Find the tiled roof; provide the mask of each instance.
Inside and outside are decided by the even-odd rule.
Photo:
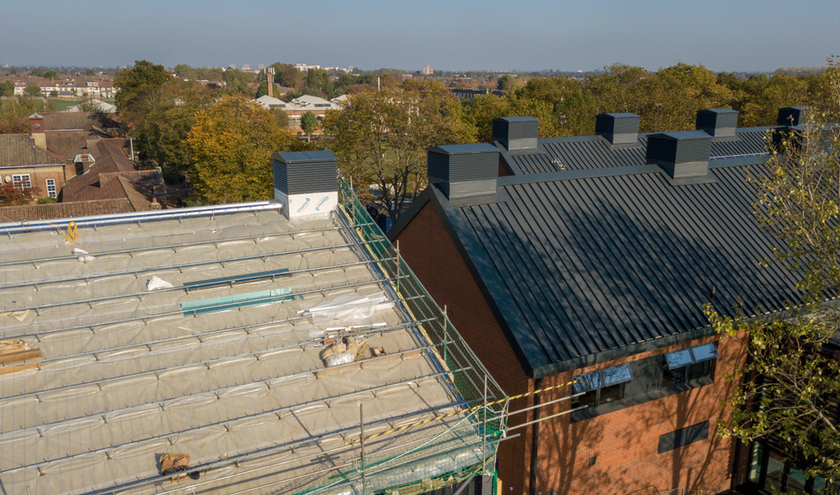
[[[93,113],[73,112],[47,112],[41,114],[44,118],[44,128],[46,131],[67,130],[75,130],[80,129],[90,131],[95,127],[108,128],[119,127],[119,124],[110,117]]]
[[[57,219],[132,212],[137,210],[127,198],[116,199],[72,202],[68,203],[59,203],[12,206],[0,208],[0,222],[19,222],[52,219]]]
[[[65,161],[64,158],[41,148],[37,147],[32,140],[27,134],[6,134],[0,136],[0,167],[16,166],[39,165],[50,164],[63,165]]]
[[[136,171],[122,152],[123,139],[102,139],[97,142],[95,147],[90,152],[97,160],[86,173],[73,177],[67,181],[62,191],[62,201],[66,202],[124,198],[129,197],[124,183],[131,184],[131,187],[144,187],[150,183],[148,176],[154,177],[154,171]],[[137,174],[137,178],[130,178],[127,182],[118,180],[118,173],[128,173]],[[139,197],[135,197],[139,202]]]

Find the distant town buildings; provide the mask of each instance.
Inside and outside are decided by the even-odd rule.
[[[428,65],[423,67],[422,72],[423,75],[433,75],[434,73],[434,69],[432,66]]]
[[[23,96],[26,87],[36,85],[40,87],[42,96],[47,97],[62,97],[71,98],[85,96],[99,98],[112,99],[116,96],[112,80],[108,78],[77,76],[73,78],[57,80],[27,76],[23,76],[14,81],[14,96]]]
[[[326,100],[317,96],[305,95],[292,100],[288,103],[268,95],[265,95],[255,100],[267,109],[281,109],[289,116],[288,129],[292,131],[302,131],[300,124],[300,119],[306,112],[312,112],[320,122],[323,118],[327,110],[339,110],[343,108],[341,104],[346,98],[346,94],[330,100]],[[319,128],[314,134],[318,134],[321,132]]]

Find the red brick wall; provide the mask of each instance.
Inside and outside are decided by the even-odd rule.
[[[734,453],[732,441],[717,436],[717,418],[728,420],[728,412],[719,404],[733,386],[722,376],[744,357],[739,346],[731,340],[722,340],[718,345],[720,356],[716,364],[715,383],[571,424],[568,415],[540,422],[540,444],[535,492],[549,495],[553,489],[559,494],[602,494],[660,493],[678,487],[701,489],[705,493],[717,493],[728,489]],[[454,325],[497,381],[510,396],[534,389],[534,381],[527,377],[482,294],[433,205],[429,202],[398,236],[402,255],[429,292],[441,306],[447,305]],[[533,426],[512,431],[522,436],[500,443],[498,467],[504,494],[528,494]],[[706,420],[710,421],[709,438],[663,454],[657,454],[659,436]],[[574,375],[656,355],[713,340],[705,339],[657,350],[545,378],[541,387],[570,382]],[[566,401],[540,408],[541,418],[569,409],[571,402]],[[571,386],[542,394],[541,403],[571,395]],[[510,427],[534,419],[534,411],[511,417]],[[533,398],[512,401],[511,412],[534,404]],[[597,462],[591,467],[588,460],[594,456]]]
[[[400,241],[401,254],[427,290],[441,307],[446,305],[453,324],[494,378],[510,397],[533,389],[533,381],[527,377],[490,308],[433,205],[428,202],[396,238]],[[505,494],[527,493],[525,484],[529,478],[530,456],[530,428],[515,430],[522,436],[500,443],[498,467]],[[531,398],[512,401],[510,410],[517,410],[534,404]],[[532,412],[512,416],[511,425],[533,419]]]
[[[744,357],[739,344],[725,338],[717,344],[720,356],[716,364],[715,383],[574,423],[566,416],[541,422],[537,490],[545,494],[555,490],[558,494],[597,493],[659,493],[682,487],[713,494],[729,489],[731,482],[731,469],[734,458],[733,441],[719,438],[716,423],[718,419],[729,420],[729,411],[720,406],[720,400],[729,394],[733,384],[724,380],[722,376]],[[663,454],[657,454],[659,436],[709,420],[709,438]],[[544,379],[544,385],[569,382],[573,375],[648,357],[712,340],[707,338],[701,340],[644,353]],[[544,394],[543,402],[570,395],[571,386]],[[545,407],[541,414],[548,416],[569,408],[569,401]],[[589,466],[590,457],[596,457],[595,465]]]

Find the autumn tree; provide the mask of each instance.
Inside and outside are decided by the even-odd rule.
[[[782,315],[755,320],[723,318],[709,307],[707,313],[716,329],[742,343],[751,358],[728,377],[744,382],[727,401],[733,411],[731,424],[720,424],[720,432],[748,441],[773,438],[789,458],[806,462],[808,477],[821,476],[828,480],[840,481],[840,425],[829,411],[838,405],[840,394],[840,361],[823,353],[824,347],[840,328],[840,310],[826,302],[840,287],[840,130],[835,122],[826,122],[827,112],[811,111],[803,130],[778,132],[767,137],[772,152],[765,165],[753,171],[748,181],[755,188],[754,215],[760,228],[778,241],[772,258],[763,263],[777,263],[790,270],[803,299]],[[840,72],[835,61],[830,59],[827,70],[835,112],[840,106]]]
[[[289,150],[296,138],[279,129],[271,112],[249,98],[242,95],[223,96],[214,104],[197,112],[195,116],[195,123],[188,134],[187,142],[195,162],[194,182],[197,196],[205,204],[232,203],[273,199],[273,184],[271,155],[276,152]]]
[[[349,96],[344,109],[340,111],[328,111],[321,125],[329,141],[328,146],[339,158],[339,165],[345,177],[352,178],[358,194],[396,222],[406,202],[414,198],[426,185],[426,149],[432,146],[458,143],[472,140],[471,128],[462,122],[460,103],[441,82],[432,80],[416,81],[409,80],[395,89],[384,88],[380,91],[366,91]]]
[[[0,186],[0,207],[32,204],[39,191],[37,187],[22,189],[18,189],[11,183],[6,183],[1,185]]]

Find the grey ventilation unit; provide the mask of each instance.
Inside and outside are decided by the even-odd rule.
[[[438,146],[428,150],[427,157],[429,182],[442,191],[448,199],[473,198],[484,197],[496,194],[496,181],[499,169],[499,151],[495,146],[485,143],[479,144]]]
[[[711,145],[711,135],[701,131],[682,131],[656,134],[648,136],[646,159],[647,163],[657,164],[669,175],[674,185],[681,185],[714,182],[714,179],[710,177],[708,169]]]
[[[508,151],[523,151],[530,150],[534,151],[538,149],[538,128],[539,120],[533,117],[505,117],[494,119],[492,123],[492,140],[501,143]]]
[[[331,210],[337,208],[338,201],[337,168],[337,157],[330,151],[312,151],[308,152],[298,152],[276,153],[272,155],[275,199],[284,205],[283,212],[289,218],[317,215],[327,216]]]
[[[787,107],[779,109],[777,120],[777,125],[783,126],[796,127],[804,124],[805,110],[803,107]]]
[[[698,111],[696,117],[696,130],[703,131],[712,136],[713,142],[738,140],[736,133],[737,123],[739,112],[731,109],[707,109]]]
[[[632,113],[604,113],[596,116],[596,134],[603,136],[610,142],[613,148],[625,148],[638,146],[638,136],[640,116]]]

